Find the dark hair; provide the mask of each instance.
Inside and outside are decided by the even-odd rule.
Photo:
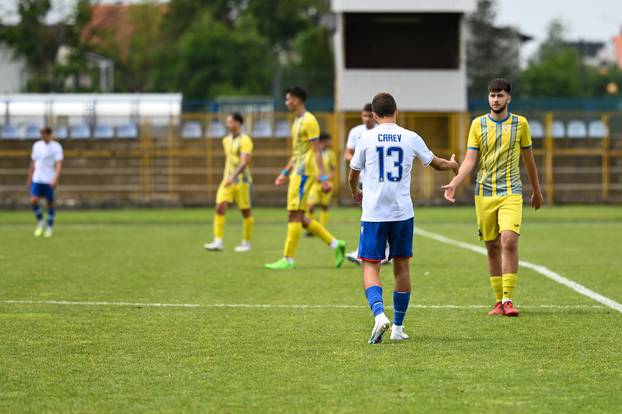
[[[244,122],[244,119],[242,115],[238,112],[233,112],[229,114],[233,120],[241,124],[245,123]]]
[[[363,108],[363,112],[372,112],[372,104],[370,103],[366,103]]]
[[[294,86],[287,89],[286,94],[288,93],[289,94],[298,98],[302,101],[305,102],[307,98],[307,92],[302,87],[298,86]]]
[[[44,126],[46,127],[41,128],[40,132],[41,134],[50,135],[52,134],[52,128],[48,126]]]
[[[331,135],[330,134],[326,132],[322,132],[319,137],[319,141],[326,141],[331,139]]]
[[[387,93],[379,93],[372,99],[372,110],[377,116],[382,118],[388,116],[395,114],[397,107],[395,100],[391,94]]]
[[[509,94],[511,94],[511,91],[512,87],[510,81],[506,79],[502,78],[496,78],[492,80],[491,80],[488,85],[488,91],[491,92],[497,92],[504,91],[508,93]]]

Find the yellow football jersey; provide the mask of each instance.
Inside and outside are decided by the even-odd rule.
[[[318,176],[318,168],[312,148],[311,142],[318,139],[320,134],[320,127],[318,122],[314,115],[309,112],[305,112],[302,116],[296,118],[292,125],[292,140],[293,144],[292,153],[294,161],[292,174],[311,176]]]
[[[322,157],[324,169],[325,173],[328,175],[335,170],[337,165],[335,153],[332,148],[325,148],[322,152]]]
[[[527,120],[522,116],[511,114],[504,120],[496,121],[488,114],[474,119],[471,125],[468,138],[468,148],[479,151],[479,164],[475,190],[475,195],[490,196],[495,196],[517,194],[522,194],[522,186],[520,174],[520,164],[521,148],[529,148],[532,144],[530,129]]]
[[[253,146],[252,140],[247,134],[242,134],[234,138],[232,135],[225,136],[222,141],[224,150],[226,156],[224,174],[225,177],[232,174],[239,165],[240,163],[240,155],[243,153],[252,154]],[[235,183],[240,181],[248,183],[252,182],[252,178],[250,168],[248,165],[236,178]]]

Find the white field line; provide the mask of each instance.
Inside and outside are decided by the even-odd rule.
[[[546,267],[526,261],[520,259],[519,266],[530,269],[556,282],[573,290],[578,293],[617,311],[622,313],[622,304],[604,296],[588,288],[553,271]],[[488,251],[483,247],[474,245],[454,240],[441,235],[417,228],[414,234],[425,237],[450,245],[458,247],[478,253],[486,256]]]
[[[124,307],[143,307],[166,308],[236,308],[259,309],[366,309],[366,305],[317,304],[229,304],[225,303],[207,304],[173,303],[118,302],[100,301],[72,301],[50,300],[0,300],[0,304],[19,305],[53,305],[76,306],[101,306]],[[486,305],[414,304],[410,308],[427,309],[485,309],[490,307]],[[523,305],[519,308],[548,309],[602,309],[605,307],[598,305],[552,305]],[[393,306],[385,306],[389,309]]]

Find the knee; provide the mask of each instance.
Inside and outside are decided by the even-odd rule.
[[[499,257],[501,253],[501,246],[498,242],[493,244],[488,244],[487,247],[486,245],[487,249],[488,256],[492,258]]]
[[[501,243],[504,251],[513,252],[515,252],[518,248],[518,238],[513,235],[506,237],[502,237]]]

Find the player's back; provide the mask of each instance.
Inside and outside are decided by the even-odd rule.
[[[434,156],[419,135],[414,132],[391,123],[384,123],[371,130],[364,132],[356,148],[354,157],[351,163],[351,168],[364,171],[363,184],[363,210],[362,221],[397,221],[409,219],[414,216],[410,191],[411,175],[414,159],[419,158],[424,165],[430,164]]]

